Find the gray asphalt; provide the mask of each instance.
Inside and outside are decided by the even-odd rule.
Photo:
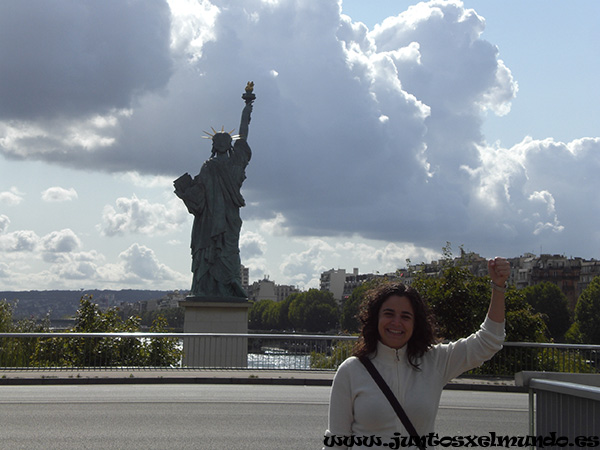
[[[68,385],[0,386],[0,449],[59,449],[64,450],[87,449],[168,449],[247,450],[320,449],[327,422],[329,386],[297,386],[185,384],[115,385]],[[437,430],[440,435],[501,433],[510,435],[527,434],[528,396],[521,393],[461,391],[444,391],[438,417]]]

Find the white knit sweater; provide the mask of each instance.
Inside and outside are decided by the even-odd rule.
[[[398,351],[378,342],[376,355],[371,360],[398,399],[420,436],[433,432],[442,389],[451,380],[464,372],[480,365],[501,349],[504,338],[504,323],[499,323],[487,318],[478,331],[466,338],[447,344],[437,344],[427,351],[419,361],[420,370],[415,370],[408,362],[406,355],[406,346]],[[350,357],[340,365],[334,379],[330,397],[328,429],[325,436],[380,436],[383,442],[390,442],[395,432],[409,436],[388,401],[362,363],[355,357]],[[370,446],[341,446],[329,447],[323,449],[343,449],[390,448]]]

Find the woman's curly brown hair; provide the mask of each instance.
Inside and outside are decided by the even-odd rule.
[[[376,352],[378,342],[380,338],[378,330],[379,312],[383,303],[390,297],[395,295],[408,298],[411,303],[414,313],[414,326],[413,333],[407,344],[407,357],[409,362],[415,369],[419,369],[418,359],[435,343],[433,320],[428,307],[416,289],[401,283],[385,283],[368,292],[359,308],[358,318],[362,326],[359,338],[353,350],[353,356],[366,356]]]

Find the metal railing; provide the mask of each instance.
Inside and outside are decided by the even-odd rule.
[[[574,373],[600,373],[600,345],[541,343],[513,342],[504,342],[502,350],[480,367],[468,372],[471,374],[504,376],[513,377],[515,373],[523,371],[540,371]]]
[[[530,418],[530,434],[540,436],[550,436],[554,433],[562,441],[554,443],[553,448],[572,446],[584,447],[589,445],[597,446],[598,435],[600,435],[600,388],[577,383],[534,378],[529,381],[530,399],[530,417],[534,403],[532,393],[535,393],[535,422]],[[550,447],[542,442],[537,444],[536,448]],[[587,439],[596,439],[588,444]]]
[[[183,369],[194,368],[240,368],[282,370],[335,370],[351,353],[356,336],[277,334],[176,333],[58,333],[0,333],[0,370],[23,369],[42,370],[46,369],[157,368]],[[543,343],[506,342],[503,349],[489,361],[467,373],[472,375],[513,377],[515,373],[522,371],[545,371],[579,373],[600,373],[600,345],[578,345]],[[186,354],[216,354],[215,358],[201,364],[186,359]],[[230,353],[239,352],[241,346],[244,353],[241,362],[231,363]]]

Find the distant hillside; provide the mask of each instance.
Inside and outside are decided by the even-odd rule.
[[[146,300],[160,299],[171,291],[139,290],[88,290],[82,291],[51,290],[47,291],[0,291],[0,300],[5,300],[14,305],[13,317],[17,319],[34,317],[39,319],[49,313],[52,319],[60,319],[73,316],[77,311],[81,297],[85,295],[91,295],[94,302],[104,308],[120,305],[122,303],[133,303]]]

